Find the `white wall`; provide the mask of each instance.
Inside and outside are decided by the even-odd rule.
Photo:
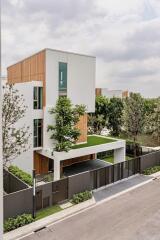
[[[58,97],[59,69],[59,62],[67,62],[67,95],[71,100],[73,104],[83,104],[87,106],[87,112],[95,112],[95,63],[96,65],[95,57],[93,57],[77,54],[47,49],[46,52],[46,106],[55,106],[56,101]]]
[[[44,142],[44,148],[48,148],[53,147],[53,140],[50,139],[50,133],[47,132],[47,128],[48,124],[53,124],[54,119],[49,112],[50,107],[55,107],[59,94],[59,62],[63,62],[67,63],[67,95],[71,100],[73,104],[84,104],[87,108],[87,112],[95,112],[95,67],[96,61],[95,57],[93,57],[77,54],[59,51],[47,49],[46,52],[46,106],[44,110],[44,126],[43,135],[44,139],[43,144]]]
[[[31,134],[31,136],[29,140],[29,144],[30,148],[27,152],[22,153],[22,154],[12,161],[12,164],[16,165],[23,170],[29,173],[31,173],[33,168],[33,86],[31,82],[26,82],[28,83],[21,83],[15,84],[15,88],[18,89],[19,93],[19,94],[23,94],[23,97],[25,100],[24,104],[28,107],[27,108],[24,118],[19,120],[17,124],[16,123],[17,128],[20,127],[25,126],[23,125],[29,126],[30,129],[29,130]]]

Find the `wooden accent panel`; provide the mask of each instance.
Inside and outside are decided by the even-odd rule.
[[[21,83],[33,81],[43,81],[43,89],[44,87],[43,96],[43,104],[45,107],[45,67],[46,55],[46,51],[44,50],[40,52],[21,61],[7,68],[8,76],[8,83],[12,84],[17,83]]]
[[[36,174],[43,174],[48,173],[49,169],[49,159],[47,157],[43,156],[42,155],[37,153],[38,152],[34,152],[34,169],[36,170]]]
[[[61,161],[61,168],[64,167],[72,165],[76,163],[83,162],[89,160],[94,160],[95,158],[95,154],[91,154],[89,155],[82,156],[80,157],[72,158],[67,160]]]
[[[96,88],[95,92],[96,96],[101,96],[102,95],[102,91],[101,88]]]
[[[128,91],[123,91],[122,94],[122,98],[128,97],[129,96]]]
[[[82,116],[81,116],[79,121],[76,126],[80,131],[81,134],[77,142],[79,143],[82,142],[87,142],[87,114],[86,114]]]

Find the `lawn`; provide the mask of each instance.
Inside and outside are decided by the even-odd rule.
[[[114,163],[114,156],[111,156],[107,157],[102,159],[102,160],[107,162]],[[126,155],[126,160],[130,160],[134,158],[133,157],[127,156]]]
[[[38,220],[53,214],[58,212],[62,210],[62,208],[58,205],[54,205],[51,207],[45,208],[41,210],[37,211],[36,215],[36,219],[34,220]]]
[[[72,147],[72,149],[76,149],[88,147],[97,145],[109,143],[117,141],[115,140],[104,137],[96,136],[88,136],[87,139],[87,143],[81,144],[77,144]]]

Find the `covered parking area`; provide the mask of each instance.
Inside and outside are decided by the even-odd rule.
[[[82,162],[76,163],[69,166],[63,168],[63,175],[65,176],[69,176],[81,173],[87,171],[93,170],[104,167],[110,165],[111,165],[111,164],[99,159],[95,159],[93,160],[89,160]]]
[[[54,151],[53,154],[49,151],[44,149],[45,150],[42,150],[41,154],[54,160],[54,180],[58,180],[62,177],[61,176],[64,169],[64,174],[70,174],[70,175],[82,172],[83,171],[87,171],[93,169],[103,167],[110,163],[104,163],[106,162],[97,159],[97,153],[113,150],[114,152],[114,163],[122,162],[125,161],[125,147],[126,145],[125,140],[114,139],[114,141],[97,145],[91,146],[83,146],[85,147],[80,146],[79,148],[73,149],[67,152],[58,152]],[[98,138],[104,138],[106,137],[98,136]],[[90,155],[89,159],[85,157]],[[79,163],[76,159],[80,159]],[[89,161],[87,163],[87,160],[91,160]],[[69,163],[67,167],[67,165],[68,161]]]

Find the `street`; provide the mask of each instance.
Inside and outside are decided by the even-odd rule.
[[[120,196],[110,201],[97,205],[94,207],[69,218],[56,223],[50,226],[45,229],[24,238],[23,240],[81,240],[153,240],[160,240],[160,180],[155,180],[151,182],[131,191]]]

